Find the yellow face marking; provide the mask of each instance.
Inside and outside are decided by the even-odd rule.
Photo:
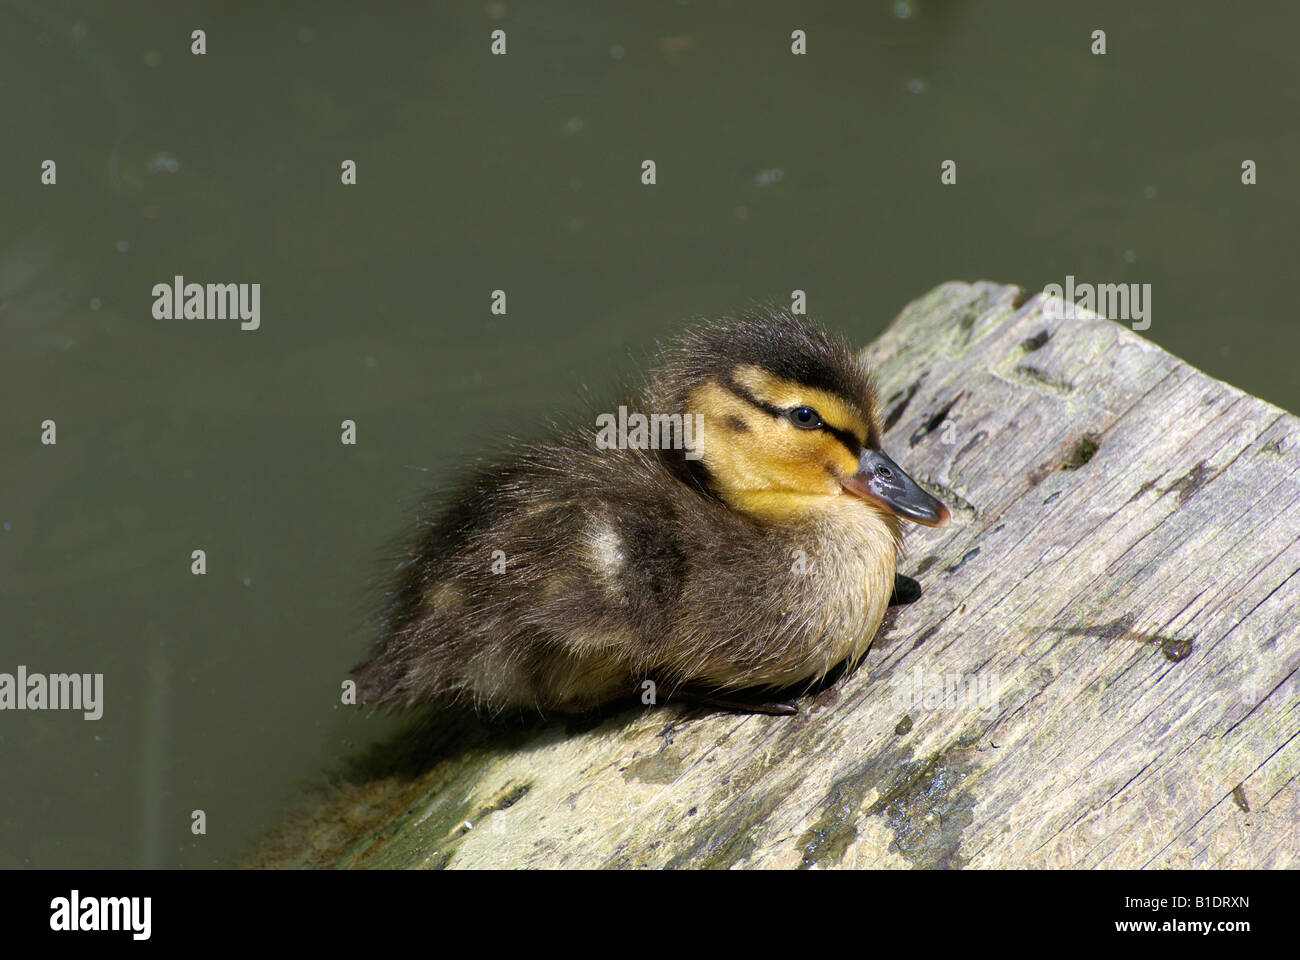
[[[852,433],[860,443],[864,443],[868,432],[866,424],[859,412],[836,395],[823,390],[786,381],[758,367],[746,365],[737,367],[733,373],[734,381],[751,392],[760,401],[776,407],[787,408],[803,405],[809,406],[818,411],[824,421],[833,427]]]
[[[712,382],[699,386],[688,398],[688,413],[704,415],[704,427],[698,450],[723,499],[739,511],[769,517],[792,516],[826,509],[832,498],[848,496],[840,483],[858,470],[858,460],[838,438],[824,430],[805,430],[758,407],[718,383]],[[846,404],[827,392],[790,384],[754,368],[741,368],[746,379],[738,381],[761,401],[783,409],[803,405],[813,406],[828,424],[863,438],[867,434],[859,416]]]

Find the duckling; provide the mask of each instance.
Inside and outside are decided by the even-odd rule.
[[[684,424],[679,437],[632,432],[627,443],[600,444],[591,425],[556,432],[476,471],[402,556],[383,620],[383,635],[354,673],[363,703],[406,708],[428,701],[465,701],[494,712],[517,708],[578,715],[646,691],[701,691],[778,690],[823,679],[835,666],[864,656],[890,603],[901,544],[900,520],[941,527],[950,513],[882,451],[878,398],[869,375],[847,344],[804,318],[772,311],[698,325],[670,344],[640,394],[641,413],[669,415],[656,426]]]

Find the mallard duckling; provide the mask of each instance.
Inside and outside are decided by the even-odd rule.
[[[640,412],[690,418],[663,422],[685,425],[674,449],[658,434],[606,450],[590,425],[523,448],[475,475],[406,553],[386,612],[383,637],[355,672],[363,702],[406,707],[430,700],[465,700],[494,711],[513,707],[578,714],[643,692],[651,680],[665,700],[679,690],[779,689],[822,678],[837,664],[864,656],[891,600],[901,539],[900,519],[938,527],[949,513],[881,450],[878,399],[867,372],[847,345],[806,320],[782,313],[710,323],[689,331],[668,348],[642,395]]]

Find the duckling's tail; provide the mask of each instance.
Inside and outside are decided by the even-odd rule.
[[[411,682],[411,658],[404,654],[403,645],[398,642],[384,641],[377,645],[368,658],[352,668],[351,674],[357,684],[357,695],[359,703],[370,706],[389,707],[412,707],[421,698],[414,695],[419,686]]]

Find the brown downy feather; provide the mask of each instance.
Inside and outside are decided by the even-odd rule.
[[[866,372],[846,345],[802,319],[779,313],[703,325],[670,344],[637,409],[646,413],[700,413],[706,418],[699,461],[678,450],[598,449],[594,425],[559,433],[478,470],[406,553],[386,610],[383,636],[355,672],[363,702],[404,707],[431,700],[465,700],[487,709],[524,708],[578,713],[638,693],[646,679],[670,690],[680,683],[721,689],[781,687],[822,677],[838,663],[865,654],[891,596],[900,538],[898,518],[825,479],[848,467],[852,444],[879,447],[877,400]],[[841,421],[809,437],[773,411],[782,397],[816,396]]]

